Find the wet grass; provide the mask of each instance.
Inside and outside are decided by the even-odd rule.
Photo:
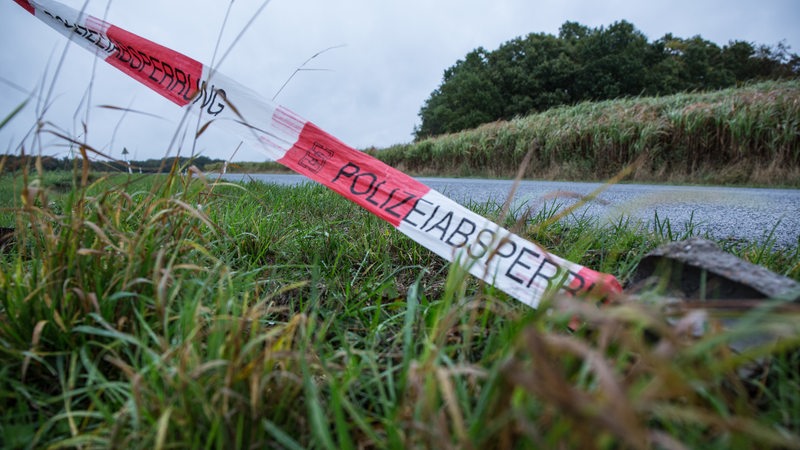
[[[800,358],[800,314],[778,299],[742,315],[736,327],[722,330],[715,308],[681,309],[654,293],[623,296],[599,308],[590,300],[553,296],[534,311],[451,266],[369,214],[319,186],[282,187],[259,184],[216,184],[187,166],[168,175],[106,175],[94,172],[87,159],[100,155],[85,144],[64,136],[82,155],[73,172],[44,173],[34,159],[22,172],[7,173],[0,158],[0,227],[13,228],[13,244],[0,250],[0,448],[499,448],[800,448]],[[459,175],[511,176],[534,143],[537,151],[526,175],[604,177],[646,154],[633,178],[646,181],[667,174],[705,176],[710,153],[732,163],[731,183],[742,166],[762,174],[749,182],[797,175],[797,83],[793,82],[744,90],[743,97],[719,94],[581,105],[381,153],[402,168],[423,172],[454,168]],[[657,245],[693,235],[692,227],[674,230],[666,217],[647,225],[623,218],[610,225],[587,219],[557,220],[563,209],[544,202],[538,210],[503,213],[501,205],[484,204],[471,207],[564,257],[627,280],[644,254]],[[730,250],[800,280],[800,253],[765,245],[733,245]],[[768,332],[776,338],[739,354],[730,351],[731,341]],[[47,117],[38,117],[40,134],[48,132]]]
[[[55,174],[1,175],[2,207],[15,230],[16,246],[0,256],[0,441],[4,448],[646,448],[798,448],[800,393],[798,312],[776,301],[743,315],[736,328],[721,330],[715,309],[681,310],[655,294],[626,295],[600,308],[588,300],[554,297],[534,311],[453,267],[351,203],[316,185],[217,184],[189,170],[187,176]],[[654,225],[623,219],[608,225],[588,219],[556,220],[563,211],[558,204],[544,203],[535,211],[510,211],[503,223],[560,255],[627,280],[643,254],[661,243],[693,235],[692,226],[676,231],[662,218]],[[798,250],[740,246],[731,250],[799,280]],[[730,350],[732,340],[769,331],[780,338],[738,354]],[[470,205],[482,214],[500,220],[501,204]],[[574,331],[567,326],[577,316],[583,325]]]

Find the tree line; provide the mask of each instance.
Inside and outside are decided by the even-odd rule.
[[[576,22],[566,22],[560,27],[558,36],[542,33],[534,33],[508,41],[492,52],[479,46],[446,70],[440,85],[431,94],[419,111],[421,122],[413,131],[416,140],[436,135],[469,129],[485,123],[543,111],[556,106],[639,95],[654,96],[689,91],[720,89],[748,81],[798,77],[800,73],[800,58],[781,42],[774,46],[760,45],[738,40],[730,42],[722,47],[697,35],[687,39],[668,34],[652,42],[632,24],[623,20],[606,27],[590,28]]]
[[[38,165],[45,171],[66,170],[72,170],[75,166],[80,167],[82,160],[65,157],[59,158],[51,156],[21,156],[10,154],[0,155],[0,166],[5,171],[13,172],[21,170],[25,167],[32,169]],[[214,159],[204,156],[197,156],[192,158],[184,157],[171,157],[156,159],[150,159],[138,161],[130,161],[130,168],[132,172],[151,173],[169,173],[173,165],[177,163],[178,167],[183,168],[189,165],[194,165],[204,172],[225,162],[221,159]],[[128,172],[128,162],[117,160],[95,160],[91,162],[94,169],[103,172]]]

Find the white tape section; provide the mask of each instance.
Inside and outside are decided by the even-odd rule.
[[[13,0],[29,12],[76,43],[178,105],[193,111],[236,134],[252,147],[260,149],[270,158],[328,187],[386,221],[418,243],[449,261],[464,265],[471,273],[529,306],[536,307],[547,292],[558,289],[570,294],[591,293],[599,297],[621,291],[620,283],[613,276],[598,272],[555,256],[442,195],[409,176],[368,155],[354,149],[287,109],[274,103],[193,59],[101,20],[51,0]]]

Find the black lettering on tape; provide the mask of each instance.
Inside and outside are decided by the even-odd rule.
[[[420,202],[424,202],[430,205],[433,205],[433,203],[429,201],[422,198],[419,198],[414,204],[412,208],[411,208],[406,216],[403,220],[407,223],[415,227],[419,226],[408,218],[413,214],[411,213],[415,213],[420,215],[425,216],[424,212],[417,208]],[[390,199],[393,194],[397,189],[394,189],[390,195]],[[385,203],[380,206],[382,208],[389,200],[387,199]]]
[[[149,76],[149,79],[157,83],[159,83],[159,79],[154,75],[158,72],[162,72],[162,71],[159,67],[161,64],[160,60],[156,58],[151,56],[150,59],[152,63],[152,70]],[[128,61],[124,61],[122,62],[126,62]]]
[[[191,92],[190,86],[192,85],[191,78],[191,74],[186,74],[186,83],[185,90],[182,90],[181,93],[182,96],[185,101],[191,101],[199,96],[199,88],[196,92]],[[199,81],[195,84],[199,85]]]
[[[353,179],[350,186],[350,192],[355,195],[361,196],[370,195],[370,199],[374,194],[373,190],[377,190],[375,184],[378,180],[377,176],[369,172],[361,173],[360,167],[353,162],[349,162],[340,168],[336,175],[330,183],[334,183],[343,177]],[[389,198],[380,205],[380,209],[393,216],[402,219],[402,215],[395,210],[405,205],[418,197],[414,194],[403,190],[404,195],[400,195],[395,198],[395,194],[400,190],[397,187],[390,192]],[[366,189],[362,191],[356,189],[359,181],[363,177],[368,177],[370,181]],[[381,181],[378,185],[382,185],[386,181]],[[369,203],[378,204],[375,202],[369,201]]]
[[[431,226],[431,227],[424,231],[428,233],[435,229],[441,230],[441,235],[438,240],[444,241],[447,231],[450,226],[452,219],[453,215],[453,211],[448,211],[437,223]]]
[[[474,243],[468,248],[468,253],[470,257],[476,259],[484,257],[489,249],[492,242],[495,236],[495,232],[489,229],[482,229],[478,234]],[[480,253],[475,253],[474,250],[477,245],[481,249]],[[484,241],[482,236],[485,236],[488,235],[488,241]]]
[[[135,52],[138,54],[139,58],[142,62],[142,65],[139,71],[144,71],[147,66],[151,66],[153,64],[152,63],[149,56],[145,53],[144,52],[139,50],[139,51]]]
[[[531,255],[538,259],[541,255],[528,248],[523,247],[515,259],[509,267],[506,273],[506,276],[511,279],[520,284],[523,284],[525,280],[516,276],[517,272],[514,271],[515,267],[520,266],[526,269],[531,269],[531,266],[522,261],[522,258],[526,255]]]
[[[440,205],[436,205],[433,211],[430,216],[426,221],[420,228],[420,229],[424,229],[433,219],[436,215],[440,207]]]
[[[371,194],[366,198],[366,201],[376,206],[378,206],[378,202],[374,201],[373,198],[375,195],[381,189],[379,188],[387,182],[385,180],[376,184],[372,190]]]
[[[102,38],[97,44],[97,46],[102,48],[103,51],[107,54],[113,54],[116,50],[116,44],[111,41],[107,36],[102,36]],[[106,43],[107,40],[107,45]]]
[[[117,46],[118,51],[117,56],[116,54],[118,60],[125,64],[126,64],[130,63],[131,59],[129,55],[128,56],[129,52],[126,46],[119,44]]]
[[[500,244],[495,251],[496,254],[502,258],[509,258],[513,256],[516,252],[517,248],[517,244],[511,240],[506,238],[507,239],[501,239]],[[502,251],[506,246],[510,246],[510,252],[506,253]]]
[[[400,214],[394,210],[401,206],[418,197],[414,194],[410,193],[406,191],[402,191],[408,195],[401,201],[390,207],[384,209],[387,213],[397,218],[402,218],[401,214]]]
[[[197,92],[194,99],[193,104],[201,103],[201,107],[204,108],[208,105],[209,101],[208,102],[208,97],[207,82],[199,80],[197,80]]]
[[[188,85],[188,79],[185,72],[179,68],[175,68],[175,77],[174,81],[168,89],[172,92],[176,87],[180,86],[180,90],[176,94],[183,96],[185,90]]]
[[[131,58],[130,66],[133,70],[140,71],[144,68],[145,64],[144,65],[144,60],[141,56],[142,52],[138,52],[134,47],[128,46],[128,51],[130,52]]]
[[[388,197],[379,207],[379,208],[383,209],[392,199],[394,195],[399,189],[400,188],[394,188],[390,193]]]
[[[162,62],[162,68],[164,75],[159,82],[160,85],[164,85],[164,81],[169,78],[170,82],[166,85],[168,86],[172,84],[174,80],[174,71],[171,66],[167,63],[166,62]]]
[[[97,32],[93,30],[89,29],[88,33],[85,37],[89,42],[96,46],[100,46],[101,48],[103,47],[99,45],[102,40],[102,35]]]
[[[168,89],[173,92],[176,87],[180,86],[180,90],[178,90],[177,95],[183,96],[186,88],[188,85],[188,79],[185,72],[178,68],[175,68],[175,77],[174,81]]]
[[[89,30],[86,27],[79,25],[76,23],[73,28],[74,32],[82,37],[86,38],[88,34]]]
[[[568,282],[562,287],[565,291],[572,295],[576,295],[584,289],[586,285],[586,281],[584,277],[578,273],[568,269]],[[591,290],[591,287],[585,290],[587,291]],[[575,285],[576,280],[579,284]]]
[[[532,285],[537,278],[541,278],[545,280],[548,289],[552,287],[552,283],[558,274],[559,270],[559,266],[545,258],[544,258],[534,274],[530,279],[526,286],[529,287]],[[553,269],[552,272],[546,273],[548,268]]]
[[[337,174],[331,182],[334,183],[342,176],[348,177],[352,177],[360,172],[360,167],[352,162],[348,162],[348,163],[341,167]]]
[[[362,173],[354,177],[350,188],[350,192],[355,195],[361,196],[362,195],[366,195],[372,192],[373,186],[377,180],[377,178],[373,173],[365,172],[367,173]],[[359,182],[361,178],[369,178],[368,186],[367,186],[365,191],[359,191],[356,189]]]
[[[476,231],[477,225],[472,221],[466,218],[462,218],[461,222],[458,225],[455,230],[451,233],[449,237],[446,241],[447,244],[457,248],[466,245],[469,241],[470,236]],[[464,239],[458,243],[453,240],[455,236],[460,236]]]
[[[212,105],[208,107],[207,112],[212,115],[216,116],[221,113],[224,109],[227,99],[227,95],[224,89],[215,89],[213,92],[213,97],[211,101]],[[215,104],[213,104],[218,98],[223,99]]]

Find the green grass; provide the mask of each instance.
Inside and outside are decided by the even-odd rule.
[[[776,300],[743,315],[732,330],[717,327],[726,310],[680,310],[652,291],[623,297],[599,308],[590,300],[553,296],[534,311],[450,265],[359,208],[319,186],[284,187],[255,184],[217,184],[175,166],[169,175],[106,175],[94,172],[86,156],[97,152],[79,144],[83,159],[75,162],[74,172],[44,173],[40,159],[13,174],[0,156],[0,227],[14,227],[14,244],[0,252],[0,448],[346,448],[798,448],[800,440],[800,312]],[[375,153],[400,169],[436,174],[513,176],[531,147],[535,148],[526,177],[603,178],[636,161],[633,180],[708,180],[767,184],[798,178],[797,80],[716,93],[583,104]],[[646,225],[624,218],[610,225],[583,218],[565,223],[558,204],[543,204],[539,211],[502,213],[501,205],[483,204],[471,207],[562,256],[627,281],[644,253],[667,241],[689,237],[694,228],[674,229],[665,217]],[[730,246],[731,252],[800,280],[800,250],[767,244]],[[730,352],[730,341],[769,332],[779,339],[738,354]],[[275,165],[247,164],[239,170],[275,170]],[[24,107],[24,103],[0,121],[0,129]],[[692,333],[698,324],[707,326],[702,337]],[[42,151],[36,138],[27,150]],[[712,159],[729,163],[719,171]]]
[[[372,152],[375,156],[395,167],[418,174],[513,178],[525,155],[532,150],[532,159],[526,170],[525,177],[542,179],[601,180],[608,178],[631,166],[633,170],[627,179],[642,182],[688,182],[692,183],[789,186],[800,187],[800,80],[768,82],[712,92],[687,93],[660,97],[645,97],[586,103],[556,108],[530,116],[487,124],[472,130],[437,137]]]
[[[74,173],[1,175],[2,206],[16,231],[16,246],[0,257],[0,442],[4,448],[372,448],[575,448],[666,447],[711,448],[798,447],[800,314],[772,303],[746,315],[736,330],[716,330],[713,309],[707,332],[700,338],[689,332],[700,311],[672,311],[655,293],[623,298],[600,309],[585,300],[554,297],[534,311],[451,266],[369,214],[318,185],[287,187],[258,184],[217,184],[195,177]],[[664,218],[648,227],[624,218],[608,226],[586,218],[570,224],[554,219],[562,209],[552,203],[531,214],[513,210],[502,222],[560,255],[627,279],[643,254],[661,243],[693,234],[693,229],[673,230]],[[800,280],[799,250],[739,246],[732,251]],[[782,337],[778,344],[753,348],[744,356],[730,352],[729,341],[767,330]],[[755,358],[766,363],[753,376],[741,377],[742,368]],[[471,205],[480,213],[499,220],[500,205]],[[566,326],[577,315],[585,324],[573,332]]]

